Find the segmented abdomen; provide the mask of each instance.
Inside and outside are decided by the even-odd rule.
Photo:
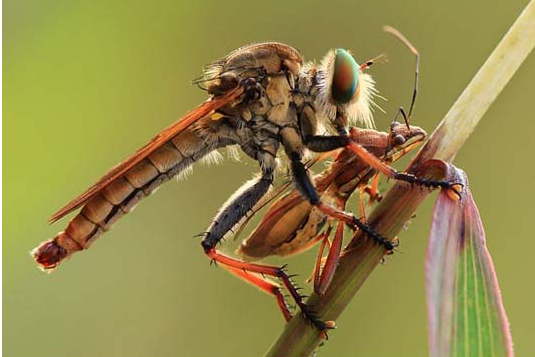
[[[229,140],[223,140],[200,122],[178,135],[165,144],[111,183],[100,190],[96,196],[89,200],[68,224],[65,230],[61,232],[53,239],[43,243],[33,251],[33,255],[42,268],[48,270],[57,267],[60,262],[75,252],[80,250],[87,249],[101,234],[109,230],[118,219],[132,210],[139,201],[154,192],[160,185],[189,168],[193,163],[202,158],[217,148],[230,144]],[[206,122],[209,126],[213,123]]]

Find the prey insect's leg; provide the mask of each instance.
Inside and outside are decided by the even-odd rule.
[[[343,239],[343,235],[345,226],[342,222],[338,222],[334,237],[328,254],[320,276],[318,280],[315,279],[314,288],[315,292],[321,296],[325,293],[333,278],[339,261]],[[317,278],[317,275],[314,277]]]
[[[360,216],[364,223],[367,223],[366,212],[366,208],[364,202],[364,192],[365,188],[361,187],[359,187],[358,190],[359,210]]]
[[[293,317],[288,306],[281,291],[280,286],[271,281],[263,278],[257,275],[249,273],[242,269],[237,269],[226,265],[221,265],[231,273],[248,282],[252,284],[268,294],[274,296],[286,322],[287,322]]]
[[[375,201],[380,201],[381,197],[378,190],[379,174],[375,174],[373,178],[372,177],[372,182],[371,186],[367,186],[365,189],[369,196],[369,200],[368,205],[370,205]]]
[[[327,246],[329,250],[331,246],[329,239],[330,234],[332,230],[332,226],[331,225],[322,233],[318,236],[322,241],[318,250],[315,266],[311,276],[306,280],[308,284],[313,278],[314,284],[314,291],[318,290],[317,289],[317,285],[319,282],[320,273],[324,262],[323,253]]]
[[[235,259],[218,252],[214,249],[211,249],[205,253],[214,261],[227,266],[236,270],[246,271],[279,278],[289,292],[293,299],[300,308],[304,316],[321,331],[328,329],[334,328],[334,322],[330,321],[324,322],[318,319],[308,308],[299,292],[291,280],[291,276],[286,273],[283,267],[279,267],[250,263]]]
[[[321,201],[319,196],[308,174],[305,166],[300,160],[300,155],[296,153],[291,153],[290,155],[292,172],[296,186],[303,196],[307,198],[311,204],[315,206],[320,210],[327,215],[345,223],[352,227],[359,228],[364,233],[370,237],[376,242],[383,245],[388,250],[394,249],[393,244],[387,239],[381,236],[365,223],[361,222],[358,218],[351,214],[327,204]]]

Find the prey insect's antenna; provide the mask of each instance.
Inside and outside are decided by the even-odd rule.
[[[417,96],[418,88],[419,66],[419,53],[417,50],[410,42],[401,32],[394,28],[389,26],[384,26],[383,29],[386,32],[391,34],[402,42],[415,56],[415,73],[414,88],[410,107],[409,112],[407,117],[401,107],[400,109],[401,113],[404,117],[406,122],[411,118],[414,108]]]

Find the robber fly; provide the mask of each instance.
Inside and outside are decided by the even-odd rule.
[[[164,130],[123,162],[114,167],[95,184],[53,215],[49,221],[55,222],[71,212],[79,210],[64,230],[54,238],[41,244],[33,253],[36,260],[44,270],[54,269],[64,260],[75,252],[86,249],[124,214],[130,212],[141,199],[149,195],[164,182],[187,169],[200,159],[225,146],[239,146],[245,154],[257,161],[260,167],[260,175],[243,186],[223,205],[204,234],[201,244],[206,255],[213,261],[234,269],[243,269],[243,262],[221,254],[216,249],[217,244],[254,206],[267,192],[273,182],[279,148],[283,149],[289,161],[290,171],[296,188],[312,205],[327,215],[363,231],[381,243],[388,241],[352,214],[322,201],[307,171],[303,158],[306,151],[325,152],[345,148],[354,152],[380,171],[395,179],[433,187],[450,187],[451,183],[443,181],[431,181],[396,171],[351,139],[346,128],[349,123],[373,127],[371,108],[375,92],[373,79],[364,71],[373,64],[373,60],[359,65],[348,51],[341,48],[329,51],[320,64],[305,63],[301,54],[292,47],[281,43],[270,42],[249,45],[236,50],[208,66],[198,84],[204,86],[210,98]],[[246,270],[276,277],[287,276],[283,268],[267,269],[263,266],[250,264]],[[293,296],[304,315],[320,329],[331,327],[313,317],[297,293]],[[337,135],[319,135],[321,127],[333,128]]]

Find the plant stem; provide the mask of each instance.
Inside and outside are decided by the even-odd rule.
[[[474,130],[476,125],[531,51],[535,45],[535,0],[531,0],[527,6],[440,123],[426,144],[419,152],[408,167],[407,172],[415,172],[420,164],[432,158],[451,161]],[[384,248],[375,245],[369,240],[363,240],[357,235],[346,248],[340,260],[336,273],[330,286],[323,297],[313,294],[306,303],[324,320],[336,320],[383,257]],[[406,184],[397,182],[369,217],[369,224],[385,237],[395,237],[428,194],[427,190],[409,189]],[[267,353],[265,357],[278,357],[309,356],[322,340],[321,334],[298,314],[292,319]]]

